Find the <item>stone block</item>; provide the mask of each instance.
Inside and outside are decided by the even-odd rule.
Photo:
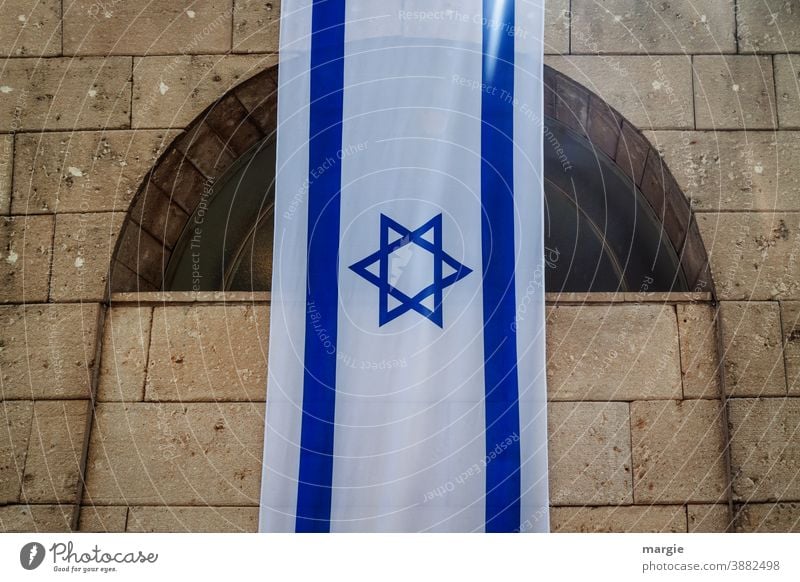
[[[96,0],[76,0],[65,6],[64,23],[64,54],[71,55],[177,54],[222,53],[230,50],[232,11],[232,0],[153,0],[144,7],[132,2],[100,2]]]
[[[770,57],[765,57],[742,55],[699,55],[693,57],[696,124],[697,129],[772,129],[776,127],[774,83],[772,61]]]
[[[632,503],[633,495],[631,473],[629,408],[627,403],[619,402],[606,403],[574,402],[567,403],[558,402],[550,404],[548,409],[549,439],[550,493],[551,503],[557,505],[621,504]]]
[[[601,3],[591,0],[572,0],[572,53],[633,53],[656,54],[661,53],[736,52],[734,33],[734,0],[673,0],[668,3],[657,4],[638,0],[606,0]]]
[[[781,129],[790,128],[800,128],[800,55],[794,54],[775,54],[774,59],[774,70],[778,115],[778,124]],[[800,42],[800,33],[797,38]],[[800,16],[800,10],[796,13]]]
[[[80,511],[78,531],[82,532],[101,533],[120,533],[126,531],[126,527],[128,508],[124,506],[93,506],[89,505],[81,507]]]
[[[85,502],[100,505],[157,504],[202,506],[217,505],[257,506],[259,502],[264,428],[264,405],[239,403],[99,403],[97,408],[90,444],[87,468]]]
[[[126,531],[131,532],[145,533],[160,532],[222,533],[237,532],[256,532],[258,528],[258,507],[173,507],[136,506],[131,507]]]
[[[795,2],[791,0],[761,0],[756,2],[745,1],[737,3],[737,28],[740,52],[753,52],[776,53],[800,51],[800,12]]]
[[[652,505],[647,507],[637,506],[603,507],[551,507],[551,532],[594,533],[683,533],[687,531],[686,511],[683,506]]]
[[[32,399],[88,399],[91,393],[91,375],[94,364],[99,306],[95,304],[71,305],[49,305],[8,306],[0,307],[0,372],[2,376],[2,398],[9,400]]]
[[[670,305],[618,305],[571,306],[549,308],[547,321],[548,351],[547,377],[550,398],[556,400],[634,400],[678,398],[682,396],[678,330],[674,307]]]
[[[748,533],[756,532],[785,533],[800,533],[800,503],[780,503],[758,504],[753,503],[741,506],[736,514],[735,528],[737,532]]]
[[[725,494],[724,438],[722,432],[721,411],[720,402],[711,400],[681,400],[683,401],[641,402],[631,402],[631,432],[634,478],[634,497],[637,503],[720,502]]]
[[[684,193],[690,199],[694,210],[778,210],[793,211],[800,210],[800,175],[795,171],[800,163],[800,132],[716,132],[702,131],[694,132],[657,131],[648,134],[652,142],[663,156]]]
[[[280,0],[265,1],[261,0],[234,0],[233,31],[233,52],[240,53],[261,53],[278,52],[279,42],[279,27],[281,8]]]
[[[718,298],[724,300],[800,299],[800,213],[737,212],[733,213],[697,213],[696,219],[709,256]]]
[[[731,520],[730,511],[728,505],[716,504],[699,504],[697,505],[688,505],[687,509],[688,525],[688,531],[691,533],[725,533]]]
[[[48,283],[52,250],[53,216],[33,216],[29,217],[0,217],[0,303],[42,302],[48,299]]]
[[[72,517],[74,513],[74,506],[68,505],[9,505],[0,507],[0,532],[8,533],[47,532],[59,533],[71,531]]]
[[[77,503],[85,434],[90,407],[89,401],[79,400],[68,401],[39,401],[35,403],[29,447],[24,473],[21,499],[29,503]]]
[[[150,333],[152,318],[152,307],[113,307],[106,314],[97,398],[100,401],[142,401],[144,393],[144,384],[150,340]]]
[[[717,348],[717,335],[714,306],[706,304],[680,304],[676,306],[680,339],[681,363],[683,382],[683,396],[688,399],[703,398],[715,399],[720,397],[720,389]]]
[[[15,503],[19,501],[23,472],[30,434],[33,409],[33,401],[6,401],[0,403],[0,426],[4,427],[0,433],[0,504]]]
[[[12,202],[12,214],[47,213],[68,213],[106,211],[126,211],[144,176],[156,161],[166,145],[176,134],[162,131],[116,131],[112,132],[93,132],[20,134],[16,137],[14,190]]]
[[[785,363],[787,387],[789,395],[800,395],[800,302],[789,301],[787,302],[781,302],[781,319],[783,334],[783,351]]]
[[[28,0],[10,0],[0,4],[0,38],[5,39],[0,45],[0,56],[7,57],[36,56],[51,56],[61,54],[61,0],[41,0],[33,3]]]
[[[736,398],[730,400],[729,417],[731,440],[731,458],[734,499],[749,502],[779,501],[800,499],[800,480],[797,475],[800,464],[800,441],[797,436],[800,423],[800,398],[766,398],[762,399]]]
[[[87,57],[83,58],[55,58],[49,59],[27,58],[9,59],[0,73],[0,91],[4,95],[0,103],[0,131],[106,129],[130,127],[131,71],[131,57]]]
[[[0,135],[0,215],[5,215],[10,212],[14,151],[14,135]]]
[[[569,40],[570,20],[569,5],[571,0],[551,0],[545,3],[544,44],[544,54],[565,54],[569,53]]]
[[[54,255],[50,297],[57,301],[81,300],[86,301],[101,301],[106,297],[109,268],[119,232],[124,218],[124,213],[111,213],[67,214],[57,216],[54,241]]]
[[[147,377],[145,387],[145,399],[155,401],[261,401],[265,400],[268,329],[267,307],[246,305],[226,306],[190,306],[156,307],[153,317],[153,327]]]
[[[180,56],[138,57],[134,64],[133,127],[138,128],[183,128],[206,108],[228,91],[248,78],[277,63],[277,55]]]
[[[784,396],[786,392],[786,382],[783,355],[780,309],[778,302],[734,302],[726,301],[721,303],[721,311],[723,338],[723,347],[725,354],[726,389],[729,396]]]
[[[687,56],[665,56],[656,58],[645,56],[554,56],[545,58],[545,63],[586,87],[618,111],[634,125],[641,129],[668,128],[693,128],[693,121],[691,62]]]

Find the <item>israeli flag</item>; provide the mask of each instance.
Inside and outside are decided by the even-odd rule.
[[[268,386],[260,529],[279,532],[481,532],[548,531],[548,514],[543,245],[542,64],[543,0],[282,0],[274,256]]]

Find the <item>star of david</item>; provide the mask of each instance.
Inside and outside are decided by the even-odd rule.
[[[380,219],[380,249],[350,266],[349,268],[379,289],[379,326],[383,326],[407,312],[415,311],[440,327],[443,327],[443,315],[442,302],[444,290],[469,274],[473,271],[457,261],[442,249],[442,214],[437,215],[415,230],[410,230],[382,213]],[[390,256],[397,251],[412,245],[432,255],[433,263],[430,283],[412,295],[395,287],[390,277],[394,276],[390,271]],[[376,272],[375,263],[378,263]]]

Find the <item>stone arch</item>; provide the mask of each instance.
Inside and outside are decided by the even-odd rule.
[[[257,74],[220,97],[192,122],[168,147],[143,181],[127,212],[113,256],[108,282],[110,293],[160,291],[173,248],[193,214],[207,196],[213,184],[244,152],[275,133],[277,125],[277,64]],[[560,122],[587,139],[596,150],[611,159],[619,170],[637,187],[661,221],[665,233],[676,250],[690,290],[714,293],[714,289],[706,251],[689,202],[661,156],[642,133],[604,100],[582,85],[550,67],[544,66],[544,116]]]

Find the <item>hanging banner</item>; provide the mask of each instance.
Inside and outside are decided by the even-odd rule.
[[[548,530],[547,444],[544,309],[542,70],[543,0],[282,0],[275,231],[268,386],[260,531],[293,532],[504,532]]]

